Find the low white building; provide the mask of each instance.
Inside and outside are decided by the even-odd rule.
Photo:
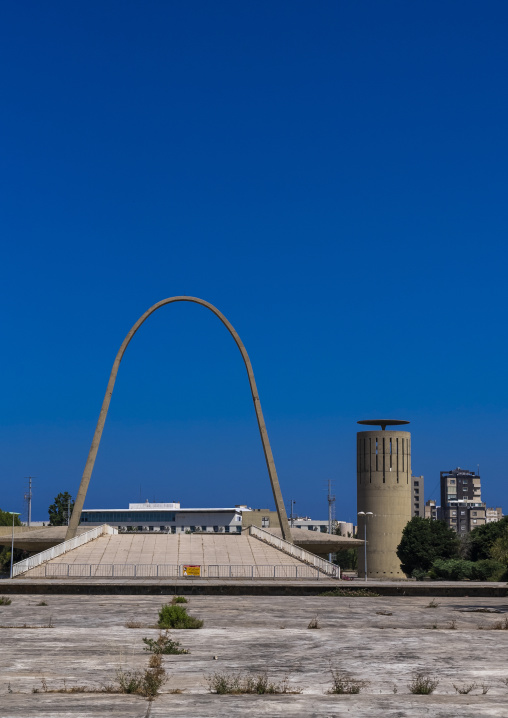
[[[242,508],[181,508],[180,503],[146,503],[130,503],[128,509],[87,509],[82,511],[80,525],[91,527],[104,524],[108,524],[117,528],[121,531],[160,531],[168,533],[202,532],[219,533],[241,533],[242,526]]]

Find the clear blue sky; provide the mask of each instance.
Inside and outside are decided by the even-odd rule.
[[[326,479],[335,480],[338,517],[352,521],[356,512],[355,437],[358,419],[382,416],[411,420],[414,473],[425,474],[426,498],[437,497],[439,470],[480,465],[484,500],[508,510],[506,454],[507,416],[507,291],[508,5],[504,1],[266,2],[55,2],[4,2],[0,10],[0,139],[1,318],[0,507],[23,511],[24,476],[36,475],[33,519],[43,519],[56,492],[77,490],[114,357],[127,331],[145,309],[162,298],[183,294],[203,297],[223,311],[239,332],[252,359],[284,498],[295,498],[299,512],[322,518],[326,512]],[[143,326],[124,356],[86,504],[89,508],[118,507],[139,499],[179,500],[186,506],[273,504],[243,363],[233,342],[218,320],[201,307],[180,304],[162,309]]]

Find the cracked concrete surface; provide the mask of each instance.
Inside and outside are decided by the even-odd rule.
[[[13,595],[11,606],[0,606],[0,625],[13,627],[0,629],[0,717],[130,716],[241,716],[341,716],[399,718],[418,716],[474,718],[478,716],[506,717],[508,697],[506,654],[508,631],[488,629],[508,615],[508,600],[500,598],[437,598],[438,607],[428,608],[430,598],[390,597],[374,598],[304,597],[194,596],[188,603],[189,613],[205,620],[203,629],[173,632],[191,654],[163,658],[170,679],[153,705],[136,696],[94,693],[56,694],[43,692],[43,678],[50,690],[81,685],[94,687],[113,682],[117,668],[144,668],[148,655],[143,649],[142,637],[158,635],[152,626],[164,598],[155,596],[69,596]],[[304,690],[300,695],[264,696],[218,696],[209,694],[205,676],[216,671],[265,671],[277,681],[289,673],[291,684]],[[360,695],[336,696],[326,694],[330,684],[329,664],[369,683]],[[406,687],[414,670],[430,671],[440,682],[433,696],[413,696]],[[489,687],[485,696],[480,686],[467,695],[458,695],[453,686],[474,683]],[[460,609],[481,607],[498,609],[501,613],[464,612]],[[307,625],[317,615],[322,629],[309,631]],[[128,622],[143,624],[141,628],[126,628]],[[41,628],[20,628],[24,623]],[[182,694],[168,693],[178,687]],[[37,606],[43,598],[49,605]]]

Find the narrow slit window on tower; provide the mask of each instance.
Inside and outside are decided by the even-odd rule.
[[[369,483],[371,483],[372,477],[372,440],[373,439],[369,438]]]
[[[392,440],[390,437],[389,444],[390,462],[390,471],[392,468]]]
[[[405,449],[405,441],[403,437],[402,440],[402,470],[404,473],[405,467],[405,459],[404,455]]]
[[[376,438],[376,471],[378,471],[378,439]]]
[[[383,445],[383,460],[382,458],[383,464],[383,483],[385,483],[385,439],[384,437],[382,441]]]
[[[400,439],[396,438],[396,459],[397,479],[397,484],[399,481],[399,440]]]

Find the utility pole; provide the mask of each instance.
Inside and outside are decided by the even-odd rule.
[[[293,528],[294,520],[294,514],[293,509],[296,502],[295,500],[291,499],[290,502],[291,507],[290,516],[290,527]]]
[[[29,477],[23,477],[29,481],[28,490],[24,495],[24,498],[27,503],[28,507],[27,516],[27,526],[30,527],[31,523],[31,514],[32,492],[32,479],[33,479],[38,477],[27,476]]]
[[[335,495],[332,495],[332,480],[328,480],[328,494],[327,498],[328,504],[328,532],[330,536],[332,533],[332,528],[334,517],[335,499],[336,499]],[[332,560],[332,555],[333,554],[329,553],[328,559],[330,563]]]

